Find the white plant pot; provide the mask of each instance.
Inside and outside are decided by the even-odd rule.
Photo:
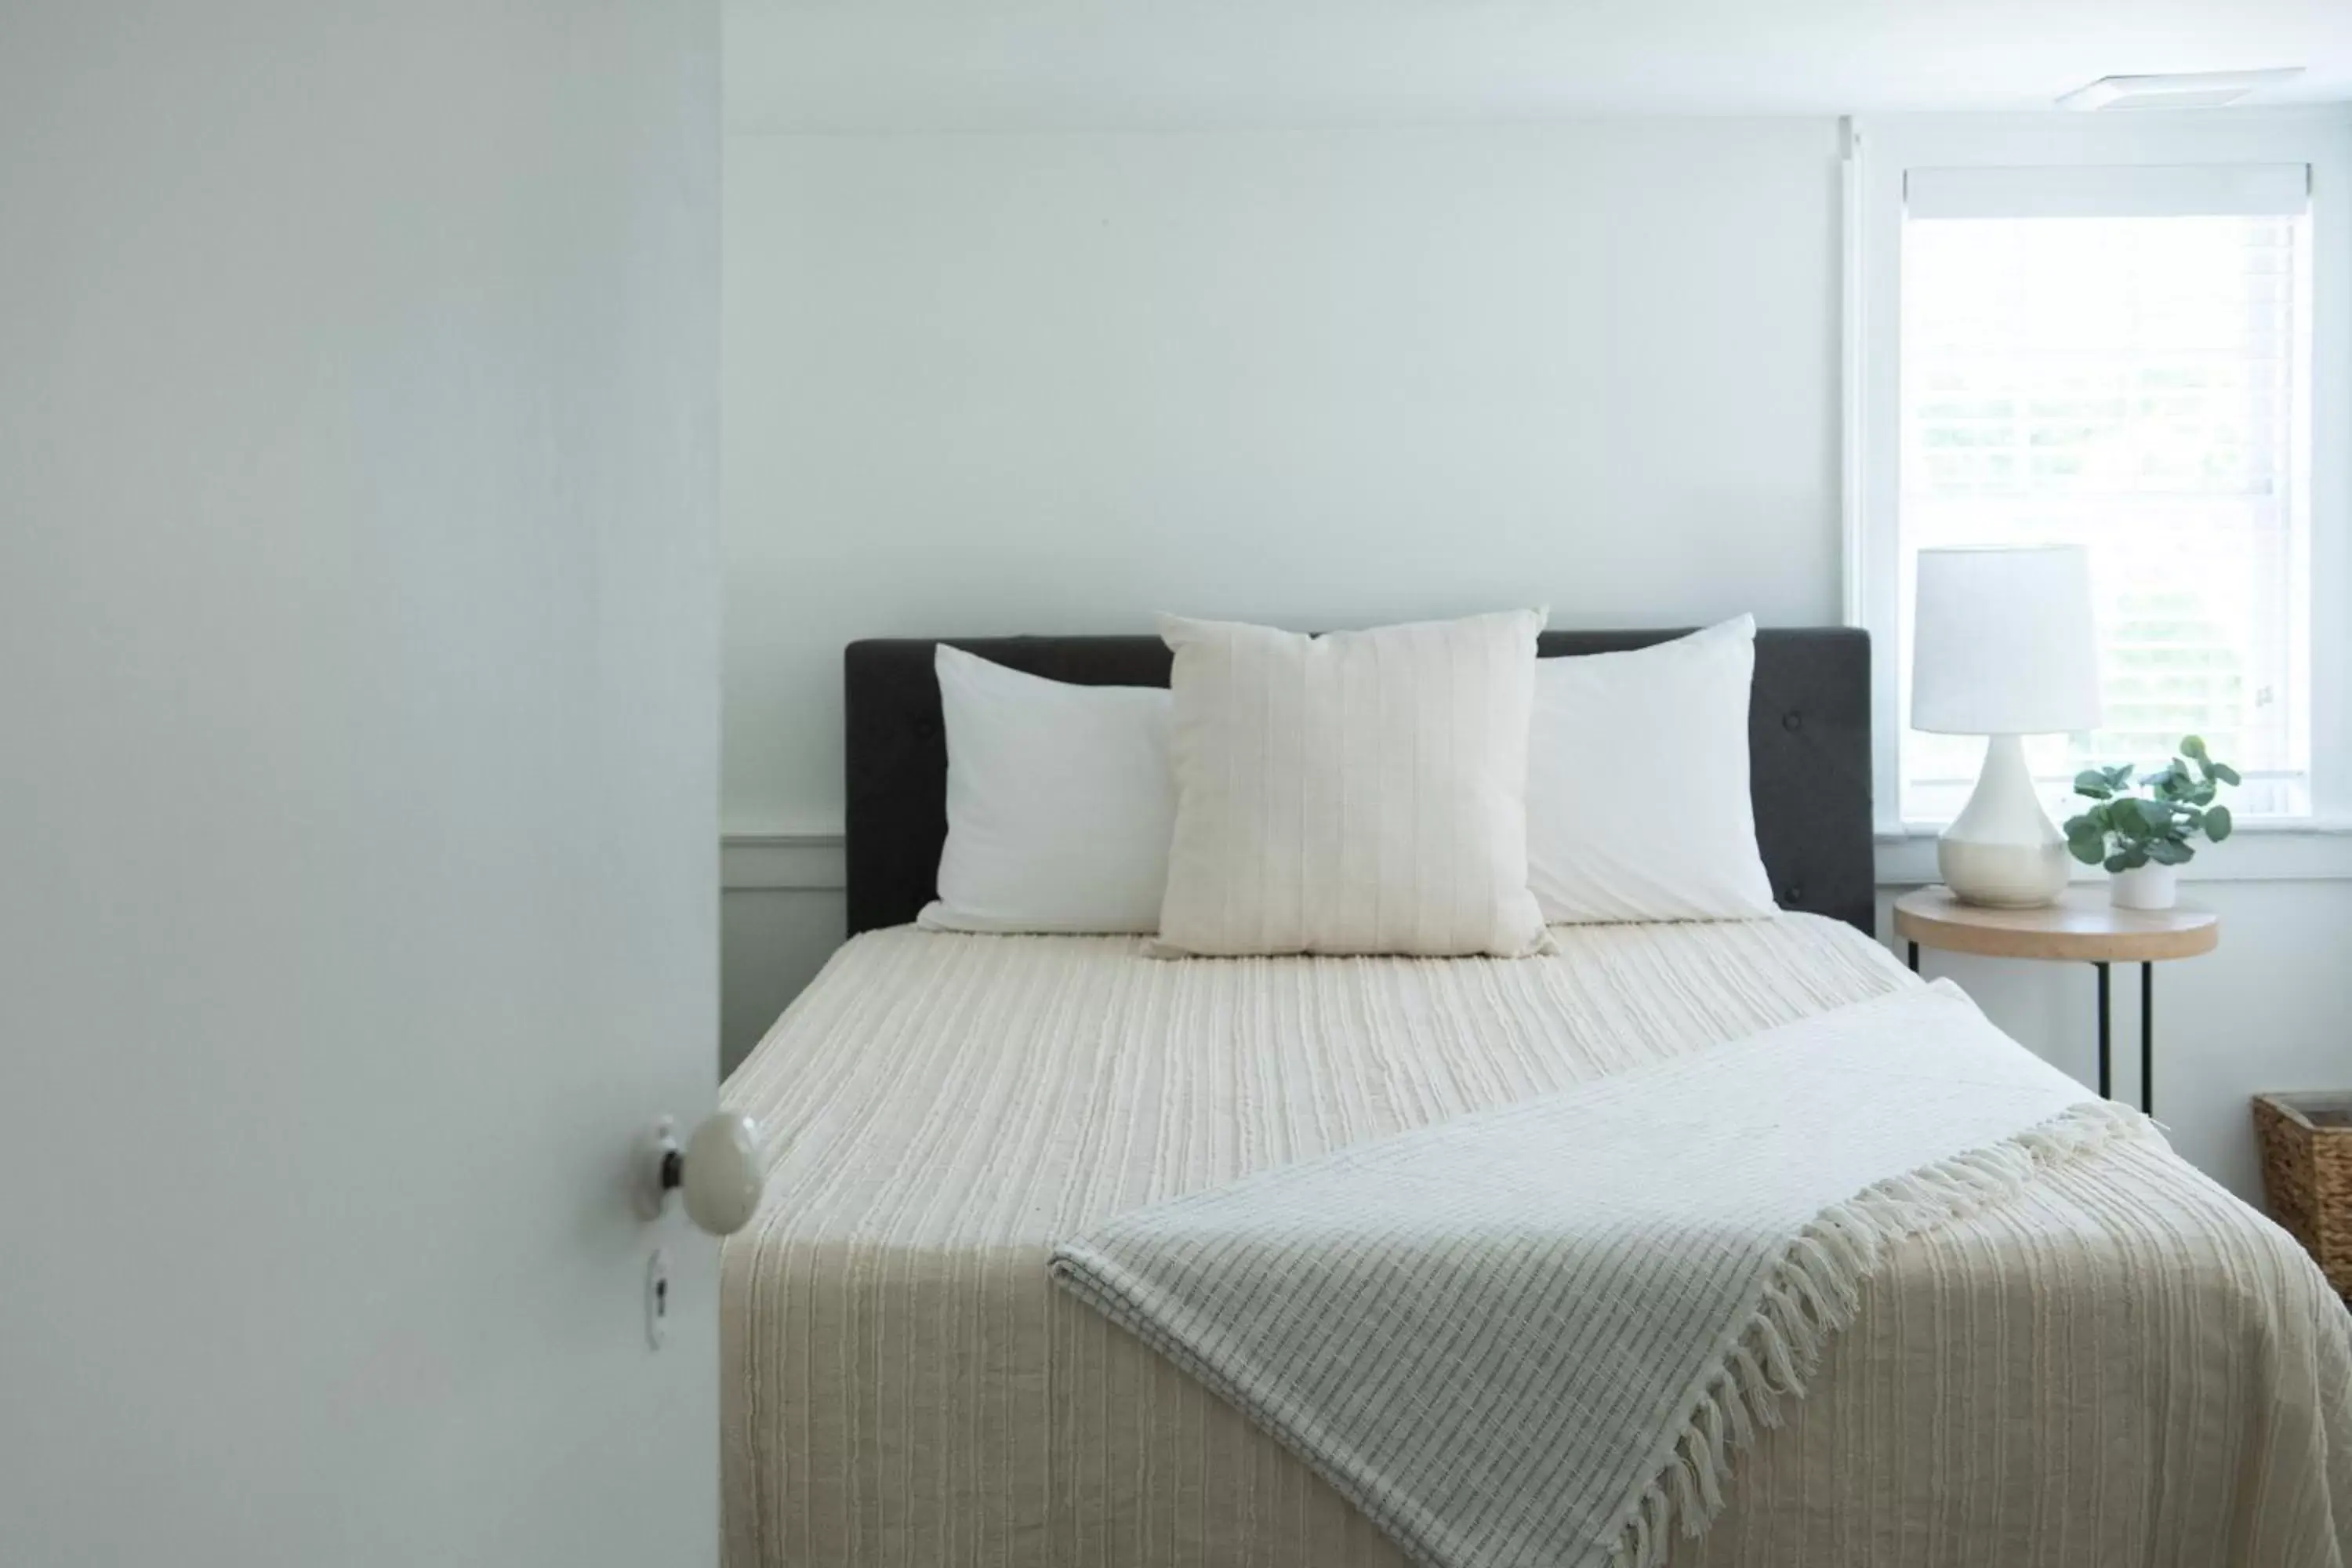
[[[2118,908],[2146,910],[2169,910],[2177,900],[2177,867],[2151,862],[2146,866],[2110,874],[2111,904]]]

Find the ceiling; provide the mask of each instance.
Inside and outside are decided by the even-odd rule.
[[[2047,108],[2057,95],[2105,74],[2304,66],[2302,79],[2262,95],[2263,103],[2352,100],[2352,0],[727,0],[726,87],[730,126],[745,131],[857,131],[1350,123],[1665,114],[1768,115]]]

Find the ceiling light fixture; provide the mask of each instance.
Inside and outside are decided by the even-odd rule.
[[[2302,67],[2247,70],[2107,76],[2056,99],[2057,105],[2077,110],[2188,109],[2220,107],[2234,103],[2266,87],[2281,83],[2302,74]]]

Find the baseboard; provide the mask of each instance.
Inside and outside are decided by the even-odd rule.
[[[839,890],[845,886],[844,838],[839,832],[733,833],[721,837],[722,890]]]

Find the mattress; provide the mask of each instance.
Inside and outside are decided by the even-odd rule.
[[[1788,915],[1767,922],[1563,929],[1559,953],[1528,960],[1149,959],[1135,938],[969,936],[890,928],[847,943],[725,1086],[724,1102],[759,1118],[772,1176],[764,1209],[722,1252],[724,1512],[730,1568],[805,1564],[1382,1564],[1401,1561],[1384,1537],[1301,1463],[1166,1361],[1049,1283],[1051,1245],[1104,1217],[1358,1142],[1524,1099],[1917,983],[1882,949],[1843,924]],[[2352,1552],[2352,1331],[2307,1259],[2280,1233],[2160,1147],[2126,1143],[2053,1175],[2022,1198],[1905,1245],[1867,1289],[1857,1326],[1834,1342],[1811,1396],[1741,1462],[1727,1511],[1677,1564],[2340,1563]]]

